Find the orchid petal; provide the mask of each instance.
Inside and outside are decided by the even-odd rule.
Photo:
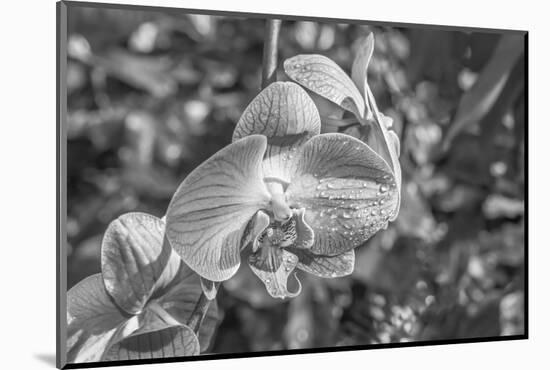
[[[386,116],[379,112],[372,92],[367,84],[367,100],[371,108],[374,115],[373,129],[368,141],[366,143],[379,153],[390,166],[393,170],[396,184],[398,191],[401,187],[401,167],[399,161],[400,148],[399,139],[394,131],[388,129],[392,122],[391,118]],[[399,191],[396,209],[389,221],[392,221],[396,219],[400,206],[400,191]]]
[[[261,164],[267,143],[266,137],[259,135],[252,135],[236,141],[218,152],[199,166],[183,181],[174,195],[167,210],[167,218],[166,235],[174,249],[189,267],[205,278],[214,281],[228,280],[237,270],[240,264],[239,252],[244,231],[249,221],[256,212],[269,204],[270,196],[262,180]]]
[[[191,316],[202,292],[202,288],[200,282],[201,278],[186,265],[182,263],[174,284],[168,287],[164,293],[159,298],[154,301],[157,304],[179,322],[183,324],[187,323]],[[218,323],[218,310],[215,301],[212,301],[202,322],[198,334],[201,350],[205,350],[208,346],[215,329]]]
[[[333,256],[346,252],[360,245],[379,230],[387,225],[388,221],[394,214],[398,196],[393,173],[385,161],[367,145],[357,139],[344,134],[333,133],[319,135],[313,138],[304,145],[297,163],[297,169],[286,191],[288,203],[293,208],[305,208],[305,222],[314,230],[315,238],[311,251],[315,254]]]
[[[353,81],[365,99],[367,95],[366,89],[367,87],[367,71],[368,65],[372,56],[374,48],[374,37],[371,32],[367,37],[361,40],[360,43],[357,55],[355,57],[352,67],[351,77]]]
[[[334,62],[325,56],[314,54],[298,55],[288,59],[284,63],[284,69],[287,75],[292,79],[310,90],[360,117],[364,117],[365,111],[365,103],[364,98],[348,75]]]
[[[252,247],[255,252],[259,245],[258,239],[270,223],[270,218],[264,211],[260,210],[254,216],[247,227],[242,243],[242,248],[244,248],[250,243],[252,243]]]
[[[150,296],[157,290],[167,285],[178,271],[180,260],[177,255],[172,254],[172,249],[164,237],[164,223],[156,217],[143,213],[128,213],[119,217],[110,224],[105,234],[102,244],[101,256],[102,272],[106,289],[120,307],[130,314],[140,313]]]
[[[288,291],[287,286],[289,276],[295,268],[298,262],[297,256],[282,248],[266,246],[262,246],[259,251],[249,256],[249,264],[255,275],[259,277],[266,287],[269,294],[275,298],[291,298],[300,294],[301,290],[301,283],[297,280],[299,287],[297,291],[293,293]]]
[[[299,262],[297,268],[314,275],[324,278],[330,278],[341,277],[349,275],[353,272],[355,260],[355,255],[353,250],[351,250],[335,256],[322,256],[316,255],[308,251],[298,250],[292,249],[291,251],[297,255],[299,259]]]
[[[314,242],[314,233],[313,229],[309,226],[305,220],[305,208],[301,208],[297,210],[293,210],[295,223],[296,233],[296,239],[294,242],[293,247],[299,249],[310,249]]]
[[[288,182],[288,176],[293,162],[289,160],[303,143],[313,136],[320,133],[320,118],[314,103],[305,91],[298,85],[292,82],[275,82],[260,92],[252,101],[245,110],[235,128],[233,135],[233,141],[254,134],[260,134],[268,137],[268,144],[263,168],[265,177],[274,177]]]
[[[68,291],[67,296],[67,362],[91,362],[100,361],[111,345],[134,332],[138,327],[138,322],[122,310],[118,308],[106,291],[101,274],[95,274],[84,279]]]

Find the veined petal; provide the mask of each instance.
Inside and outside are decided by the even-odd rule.
[[[218,152],[199,166],[183,181],[174,195],[167,210],[166,235],[174,249],[189,267],[205,278],[214,281],[228,280],[238,269],[240,262],[239,255],[243,233],[249,221],[258,210],[266,207],[271,198],[262,180],[263,176],[261,168],[262,160],[266,147],[266,137],[259,135],[252,135],[236,141]]]
[[[106,289],[118,305],[127,312],[133,314],[140,312],[151,295],[157,290],[168,284],[178,271],[180,260],[178,256],[174,254],[171,247],[164,238],[164,224],[159,218],[143,213],[129,213],[121,216],[112,222],[107,229],[103,238],[101,254],[102,273]]]
[[[295,268],[298,262],[297,256],[282,248],[266,246],[262,246],[258,252],[249,255],[249,264],[255,275],[259,277],[266,287],[269,294],[275,298],[291,298],[300,294],[301,290],[301,286],[299,280],[297,280],[299,286],[297,291],[293,293],[288,291],[287,286],[289,276]]]
[[[299,261],[297,268],[314,275],[324,278],[328,278],[341,277],[349,275],[353,272],[355,260],[355,255],[353,250],[351,250],[335,256],[322,256],[314,254],[309,251],[291,249],[291,252],[298,256]]]
[[[298,55],[288,59],[284,63],[284,70],[289,77],[303,86],[327,99],[360,117],[364,117],[365,111],[365,103],[364,98],[348,75],[335,63],[330,59],[324,56],[315,54],[309,54],[305,55]]]
[[[106,291],[101,274],[95,274],[84,279],[68,291],[67,296],[67,361],[71,363],[90,362],[100,361],[112,344],[128,336],[138,328],[138,322],[122,310],[118,308]]]
[[[245,110],[235,128],[233,135],[233,141],[254,134],[260,134],[269,138],[263,168],[265,177],[275,177],[288,182],[288,175],[291,170],[292,161],[290,160],[301,145],[311,137],[320,133],[320,120],[318,112],[312,100],[302,88],[293,82],[275,82],[260,92],[252,101]]]
[[[306,143],[302,149],[301,156],[298,160],[297,169],[286,191],[288,203],[293,208],[305,208],[305,222],[314,230],[315,238],[311,251],[315,254],[333,256],[346,252],[358,246],[368,239],[381,228],[385,227],[395,210],[398,194],[393,173],[385,161],[367,145],[357,139],[344,134],[333,133],[318,135]]]
[[[355,57],[352,67],[351,77],[353,81],[365,99],[367,95],[367,71],[368,65],[372,56],[374,48],[374,37],[372,32],[369,35],[360,41],[360,43],[357,55]]]

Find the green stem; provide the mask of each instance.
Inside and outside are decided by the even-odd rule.
[[[212,301],[207,298],[202,291],[201,294],[191,314],[191,315],[186,324],[189,327],[197,334],[199,330],[205,316]],[[219,286],[219,282],[216,282],[216,291]]]
[[[263,57],[262,78],[262,89],[266,87],[273,82],[276,81],[276,72],[278,60],[278,41],[281,24],[281,20],[277,19],[268,19],[266,22],[264,41]]]

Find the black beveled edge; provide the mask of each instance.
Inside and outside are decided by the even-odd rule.
[[[345,352],[361,350],[414,347],[439,345],[460,344],[466,344],[503,341],[520,340],[528,339],[526,335],[513,335],[509,336],[503,336],[472,338],[427,341],[405,342],[381,344],[375,344],[348,346],[322,347],[317,348],[303,349],[268,351],[262,351],[235,353],[211,354],[204,354],[196,356],[180,357],[172,357],[155,359],[125,360],[109,361],[68,364],[62,369],[70,369],[89,368],[119,366],[182,362],[186,362],[206,360],[213,360],[247,358],[276,356],[341,352]]]
[[[65,365],[67,356],[66,352],[67,322],[66,316],[67,278],[67,241],[66,237],[67,187],[66,175],[67,153],[66,117],[67,109],[66,69],[67,65],[67,4],[59,1],[56,5],[56,111],[56,176],[57,180],[56,187],[56,367],[61,368]]]
[[[496,33],[527,33],[527,30],[521,30],[490,28],[428,24],[370,20],[366,19],[354,19],[323,17],[283,14],[274,14],[258,13],[204,9],[186,8],[181,8],[162,6],[143,5],[121,4],[94,2],[90,2],[66,0],[61,1],[68,6],[95,8],[148,11],[165,12],[187,14],[197,14],[217,16],[227,16],[269,19],[295,20],[306,21],[340,23],[366,25],[415,28],[443,30],[452,31],[452,30],[477,32]]]

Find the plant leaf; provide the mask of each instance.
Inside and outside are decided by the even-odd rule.
[[[335,63],[330,59],[324,56],[315,54],[301,54],[288,59],[284,63],[284,69],[287,75],[293,80],[317,94],[323,97],[360,117],[364,117],[365,113],[365,102],[364,98],[348,75]]]
[[[386,227],[398,200],[398,194],[393,173],[385,161],[366,144],[345,134],[333,133],[317,135],[305,144],[297,164],[297,169],[285,193],[291,208],[305,208],[305,222],[314,230],[315,239],[310,252],[321,255],[334,256],[350,250],[358,246],[375,234],[381,228]]]
[[[118,342],[114,343],[105,356],[105,360],[135,359],[148,358],[161,358],[168,357],[197,355],[200,351],[200,347],[198,339],[193,330],[184,324],[187,317],[181,318],[179,320],[161,305],[161,299],[149,302],[142,313],[136,316],[139,322],[139,328],[130,335]],[[179,276],[177,285],[182,285],[181,282],[189,282],[189,277],[196,277],[188,267],[189,274]],[[187,295],[197,300],[197,294],[189,289],[185,289]]]
[[[103,239],[101,254],[102,273],[106,289],[118,305],[128,313],[135,314],[142,310],[150,296],[157,290],[165,286],[173,279],[179,268],[180,260],[177,255],[172,254],[172,249],[168,242],[164,242],[164,224],[159,218],[143,213],[128,213],[119,217],[110,224]]]
[[[84,279],[67,292],[67,361],[72,363],[77,362],[87,362],[100,361],[104,354],[113,343],[130,334],[138,328],[138,321],[133,319],[123,311],[117,307],[105,289],[101,274],[95,274]]]
[[[268,245],[262,245],[258,251],[249,256],[249,264],[251,269],[254,273],[264,284],[269,294],[274,298],[291,298],[300,294],[301,290],[301,286],[298,280],[297,281],[299,286],[297,291],[293,293],[288,291],[287,284],[289,276],[295,268],[298,262],[298,258],[293,254],[284,249]]]
[[[363,98],[367,96],[366,88],[367,84],[367,71],[368,65],[372,56],[374,48],[374,37],[372,32],[367,37],[361,40],[360,43],[357,55],[355,57],[352,67],[351,77],[356,86],[363,96]]]
[[[254,134],[261,134],[269,138],[263,168],[265,177],[275,177],[288,182],[288,178],[292,163],[291,158],[301,145],[311,137],[320,133],[320,118],[314,103],[305,91],[298,85],[292,82],[276,82],[271,84],[259,93],[246,108],[235,128],[233,135],[233,141]]]
[[[335,256],[322,256],[316,255],[308,251],[291,249],[291,252],[297,255],[299,261],[297,268],[314,275],[324,278],[330,278],[341,277],[349,275],[353,272],[355,260],[355,254],[353,250],[351,250]]]
[[[121,341],[113,345],[106,354],[104,361],[146,359],[191,356],[198,355],[200,352],[199,342],[197,337],[189,327],[183,326],[169,327],[162,330],[154,331],[132,336]]]
[[[524,35],[510,34],[504,34],[501,38],[494,51],[489,62],[485,65],[473,87],[464,93],[461,99],[453,121],[446,133],[442,142],[443,150],[448,150],[452,141],[456,135],[466,127],[470,125],[477,124],[491,109],[501,93],[510,74],[516,62],[524,51]]]
[[[195,169],[180,185],[173,197],[167,211],[166,235],[174,249],[189,267],[205,278],[214,281],[228,280],[238,269],[240,262],[239,255],[243,233],[249,221],[258,210],[267,206],[270,196],[262,180],[261,166],[267,143],[266,137],[259,135],[252,135],[236,141],[215,154]]]

